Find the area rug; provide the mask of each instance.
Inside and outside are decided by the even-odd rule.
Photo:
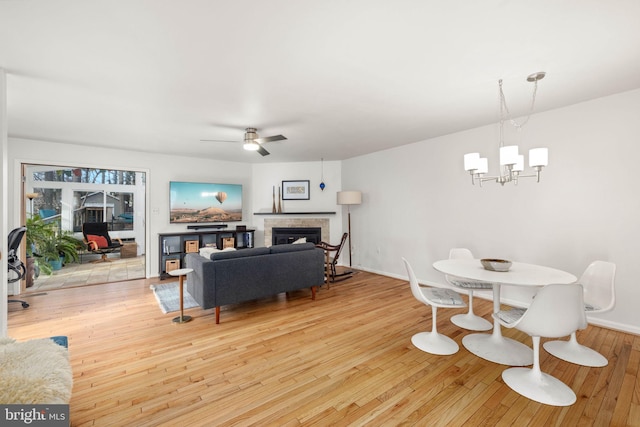
[[[179,282],[171,282],[171,283],[151,285],[150,286],[163,313],[175,312],[180,310],[179,301]],[[186,309],[196,307],[199,305],[188,292],[187,289],[187,284],[186,280],[183,284],[183,308]]]
[[[68,404],[70,399],[73,381],[73,377],[67,349],[48,338],[18,342],[10,338],[0,338],[0,404]]]

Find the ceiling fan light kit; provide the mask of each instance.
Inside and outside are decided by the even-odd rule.
[[[487,181],[494,181],[502,185],[508,182],[513,182],[516,186],[519,178],[533,177],[539,183],[542,168],[548,165],[548,148],[536,148],[529,150],[529,165],[536,173],[529,175],[522,175],[524,168],[524,155],[519,154],[517,145],[504,145],[504,127],[505,117],[519,132],[528,121],[533,111],[537,92],[537,82],[545,77],[546,72],[537,72],[528,76],[526,81],[534,83],[534,87],[529,114],[521,123],[514,121],[508,109],[502,87],[502,80],[499,81],[500,118],[499,127],[500,131],[499,150],[500,163],[502,170],[501,174],[496,176],[485,176],[488,172],[488,158],[480,158],[480,153],[468,153],[464,155],[464,169],[470,173],[473,185],[477,180],[480,186]]]
[[[245,129],[243,145],[244,150],[251,151],[256,151],[263,156],[269,155],[270,154],[263,146],[265,143],[277,141],[286,140],[287,138],[282,135],[278,135],[267,137],[262,138],[258,136],[256,128],[249,127]],[[206,142],[241,142],[239,141],[210,140],[200,140]]]
[[[258,137],[257,132],[255,128],[246,128],[246,132],[244,137],[244,141],[243,148],[248,151],[258,151],[260,147],[256,140]]]

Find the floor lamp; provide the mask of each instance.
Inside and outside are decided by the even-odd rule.
[[[337,205],[347,205],[348,211],[348,225],[349,259],[349,266],[352,267],[352,256],[351,233],[350,209],[350,205],[358,205],[362,203],[362,193],[359,191],[341,191],[337,193]]]
[[[34,215],[33,210],[33,199],[36,198],[40,197],[40,194],[38,193],[26,193],[26,198],[28,198],[30,202],[30,216],[32,219]]]

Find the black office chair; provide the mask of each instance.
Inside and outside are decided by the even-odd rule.
[[[82,227],[84,238],[84,242],[87,246],[87,250],[93,253],[101,254],[101,259],[93,262],[109,262],[107,254],[120,250],[123,245],[121,239],[117,238],[112,240],[108,232],[108,223],[104,222],[100,223],[84,223]]]
[[[18,281],[25,277],[26,273],[26,267],[23,262],[19,258],[18,253],[18,249],[25,233],[26,233],[26,227],[20,227],[10,231],[8,238],[8,254],[7,258],[8,270],[8,283],[13,283]],[[8,299],[9,304],[13,302],[21,303],[23,308],[27,308],[30,306],[26,301],[13,299]]]

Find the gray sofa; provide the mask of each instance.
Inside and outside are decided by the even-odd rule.
[[[281,293],[309,287],[315,300],[316,287],[324,284],[324,252],[312,243],[275,245],[269,248],[264,247],[212,253],[209,259],[194,253],[186,255],[186,267],[194,270],[187,277],[187,290],[203,309],[216,308],[216,323],[219,323],[221,306],[267,297]]]

